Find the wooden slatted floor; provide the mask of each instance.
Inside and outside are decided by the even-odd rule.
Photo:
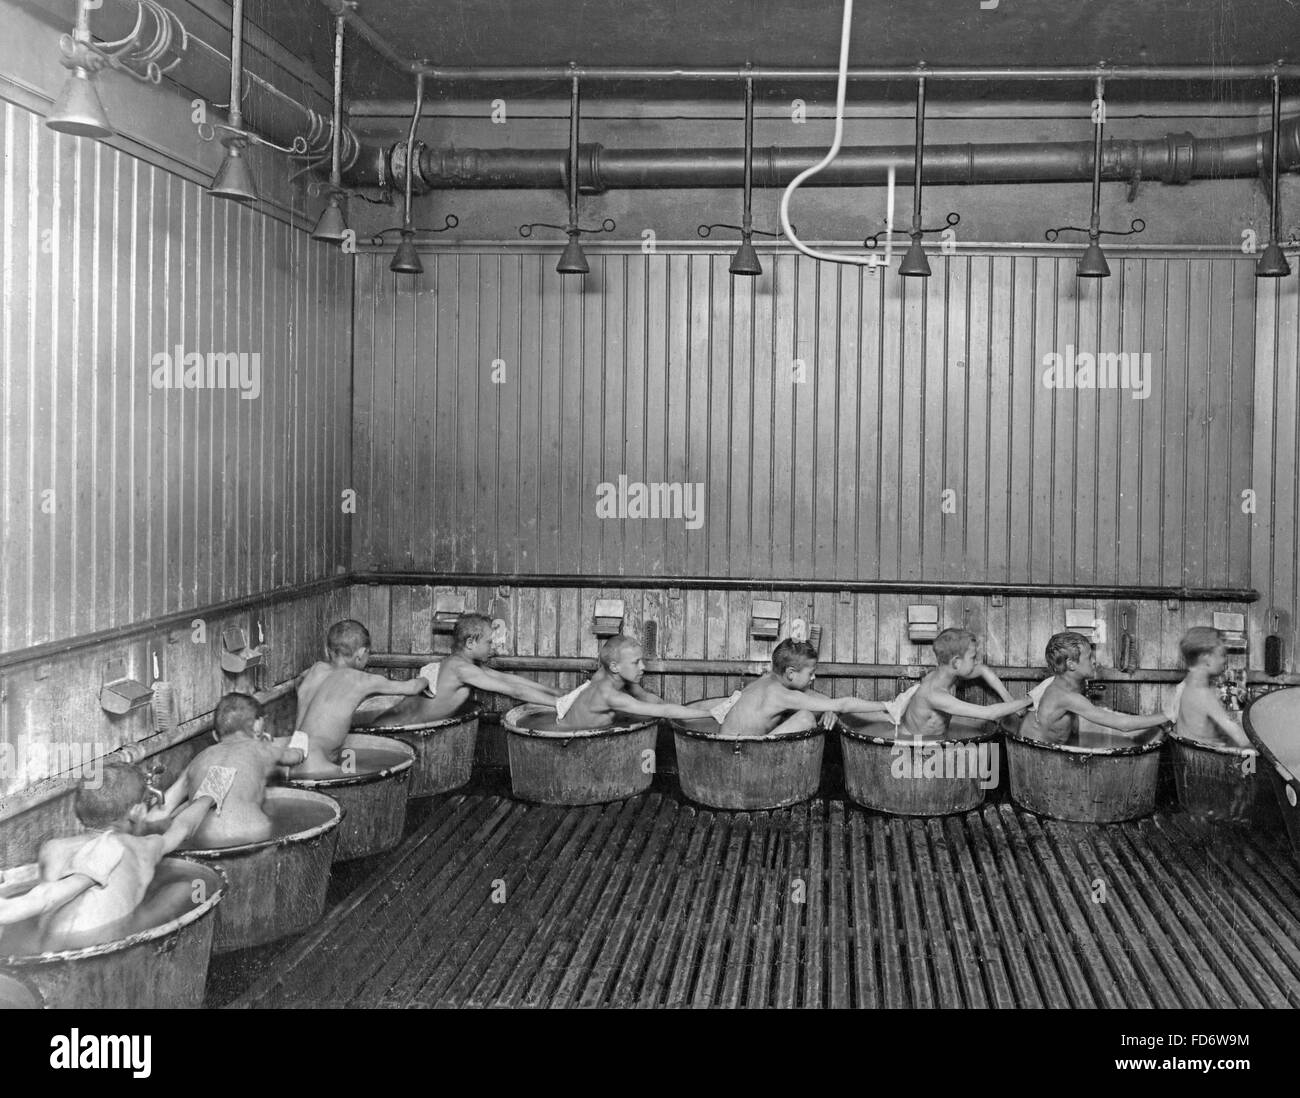
[[[759,813],[714,813],[653,792],[622,803],[573,809],[530,806],[491,795],[447,795],[370,880],[278,959],[274,969],[233,1004],[247,1006],[882,1006],[1277,1007],[1300,1003],[1300,870],[1279,835],[1246,835],[1170,813],[1130,824],[1095,827],[1045,821],[1002,803],[962,816],[925,821],[883,817],[834,800]]]

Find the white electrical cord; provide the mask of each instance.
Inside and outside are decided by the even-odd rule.
[[[789,203],[794,192],[807,180],[821,171],[834,161],[840,150],[842,141],[853,0],[845,0],[841,41],[834,138],[828,153],[820,162],[797,175],[785,189],[780,203],[780,218],[784,235],[799,252],[818,260],[873,268],[887,267],[892,259],[892,229],[894,206],[895,168],[890,165],[887,176],[887,205],[884,255],[855,256],[823,252],[809,247],[799,240],[789,220]]]

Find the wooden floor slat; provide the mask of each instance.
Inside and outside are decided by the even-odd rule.
[[[451,795],[434,800],[427,820],[320,924],[276,956],[275,969],[250,987],[235,1006],[933,1006],[959,1008],[1044,1005],[1167,1006],[1300,1004],[1300,874],[1282,837],[1171,815],[1103,828],[1041,820],[1003,803],[961,816],[925,821],[885,817],[833,800],[756,813],[712,812],[652,793],[618,804],[569,809],[526,805],[484,794]]]

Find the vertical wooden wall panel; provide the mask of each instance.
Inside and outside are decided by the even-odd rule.
[[[3,298],[0,312],[0,652],[56,641],[333,574],[349,561],[347,519],[338,508],[339,479],[348,466],[349,338],[353,300],[350,258],[259,212],[210,199],[198,185],[100,143],[53,133],[29,110],[0,105],[0,191]],[[261,354],[261,393],[254,401],[232,390],[153,388],[153,356],[184,352]]]

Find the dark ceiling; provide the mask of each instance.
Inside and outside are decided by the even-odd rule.
[[[403,55],[445,66],[563,65],[572,60],[585,65],[724,66],[745,64],[834,67],[838,60],[842,0],[435,0],[360,0],[357,11]],[[1055,65],[1095,63],[1222,64],[1296,60],[1300,38],[1300,0],[997,0],[997,8],[983,10],[979,0],[856,0],[851,63],[862,66],[911,64],[921,59],[933,65]],[[332,64],[331,15],[318,0],[248,0],[247,15],[326,77]],[[347,76],[348,98],[410,97],[411,81],[354,41]]]

